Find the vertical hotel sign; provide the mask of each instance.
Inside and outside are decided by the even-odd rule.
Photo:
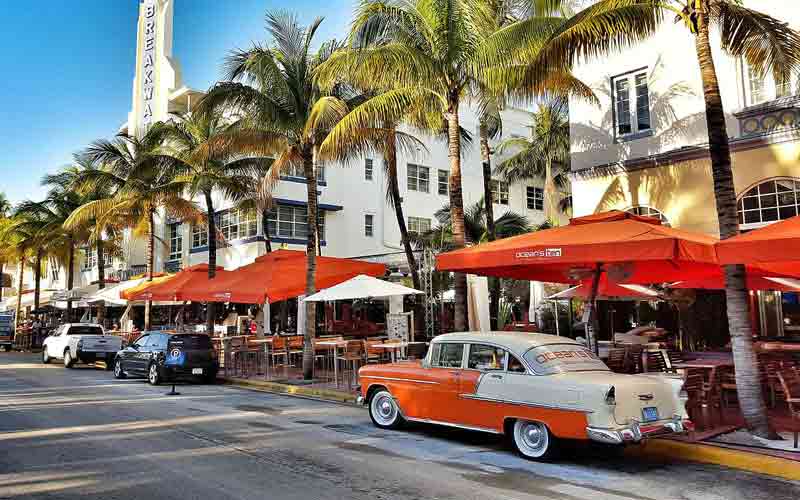
[[[143,128],[151,123],[153,115],[153,101],[155,86],[156,34],[156,0],[143,0],[144,10],[141,67],[141,104],[141,124]]]

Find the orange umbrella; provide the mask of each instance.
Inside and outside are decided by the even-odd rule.
[[[520,279],[568,283],[573,283],[591,278],[592,282],[584,317],[587,337],[591,349],[597,353],[597,345],[594,336],[594,300],[597,295],[601,274],[605,273],[611,281],[629,283],[656,283],[693,278],[704,278],[719,271],[715,248],[716,238],[663,226],[658,219],[639,216],[619,211],[612,211],[573,219],[568,225],[521,235],[450,252],[437,256],[437,268],[441,270]]]
[[[183,289],[182,300],[248,303],[263,303],[267,300],[272,303],[305,294],[306,276],[306,253],[301,251],[278,250],[256,258],[255,262],[232,271],[210,282],[192,284]],[[385,275],[386,265],[349,259],[328,257],[317,257],[315,282],[317,290],[330,287],[361,274],[377,277]]]
[[[746,288],[750,290],[770,290],[786,292],[800,290],[800,281],[796,280],[800,277],[800,267],[792,263],[773,263],[775,264],[746,265]],[[713,276],[701,279],[684,280],[671,284],[669,288],[692,289],[725,289],[725,277],[720,268],[720,272]]]
[[[572,219],[568,225],[508,238],[446,253],[437,256],[437,269],[442,270],[520,279],[565,283],[576,283],[592,277],[598,271],[607,272],[612,281],[628,283],[657,283],[693,278],[703,278],[720,272],[714,246],[718,240],[710,236],[663,226],[658,219],[639,216],[618,210]]]
[[[177,273],[162,281],[156,282],[150,282],[150,285],[133,293],[126,293],[128,300],[143,300],[174,301],[193,300],[186,297],[184,292],[195,287],[203,287],[208,288],[212,280],[208,279],[209,264],[201,263],[184,269]],[[217,278],[222,279],[226,273],[221,266],[217,266]]]
[[[717,244],[717,253],[722,264],[751,264],[771,262],[789,262],[794,261],[796,269],[800,269],[800,216],[796,216],[722,241]]]
[[[596,300],[637,300],[644,301],[661,299],[659,293],[656,291],[641,285],[629,284],[617,284],[609,281],[606,275],[602,275],[598,285]],[[590,298],[592,284],[590,280],[585,280],[581,284],[549,296],[548,299],[567,299],[576,298],[587,300]]]
[[[154,276],[153,281],[145,281],[133,287],[127,289],[120,292],[120,298],[125,299],[130,301],[134,300],[132,297],[155,285],[169,280],[175,276],[174,274],[166,275],[160,274],[162,275]]]

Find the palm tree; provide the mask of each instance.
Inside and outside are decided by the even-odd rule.
[[[527,60],[531,73],[561,68],[580,59],[598,56],[637,44],[651,36],[665,23],[674,21],[684,26],[695,43],[695,56],[702,80],[709,148],[717,212],[721,238],[725,239],[737,234],[739,230],[729,142],[710,38],[712,28],[719,33],[722,51],[731,56],[744,59],[757,73],[764,74],[771,72],[778,81],[784,81],[800,67],[800,35],[785,23],[763,13],[744,7],[738,0],[600,0],[564,22],[552,23],[545,29],[540,25],[520,25],[516,34],[535,38],[548,31],[547,41]],[[776,438],[768,420],[752,340],[744,265],[725,266],[727,307],[736,375],[737,390],[743,415],[749,429],[759,437]],[[506,44],[526,43],[509,32],[504,40]],[[547,9],[563,2],[547,0]]]
[[[265,157],[249,157],[238,161],[250,163],[249,169],[251,172],[251,180],[250,184],[255,187],[235,197],[236,204],[236,208],[240,210],[254,210],[261,214],[261,228],[265,244],[265,249],[266,253],[271,253],[273,249],[269,229],[269,212],[274,206],[274,200],[270,187],[270,183],[263,182],[264,178],[269,175],[272,167],[273,159]]]
[[[11,209],[11,205],[4,192],[0,192],[0,225],[4,225],[7,221],[7,217]],[[3,299],[3,280],[5,264],[6,262],[4,257],[2,248],[0,248],[0,303]],[[0,227],[0,232],[2,232],[2,227]]]
[[[229,146],[245,154],[262,157],[271,156],[275,158],[270,174],[263,182],[270,184],[289,168],[302,169],[307,185],[307,205],[308,219],[306,293],[315,293],[315,284],[318,229],[317,183],[318,149],[322,132],[319,126],[309,126],[313,107],[323,96],[313,79],[314,70],[327,60],[339,45],[334,41],[325,42],[314,52],[315,36],[322,20],[317,18],[307,27],[301,26],[294,15],[283,12],[268,12],[266,16],[267,31],[271,38],[269,47],[256,44],[248,50],[236,50],[228,58],[226,66],[228,81],[216,84],[200,103],[200,111],[207,112],[224,107],[240,119],[230,126],[238,133],[231,134]],[[313,366],[316,307],[312,301],[307,306],[307,323],[304,338],[303,372],[306,379],[313,378]]]
[[[1,225],[0,238],[4,245],[3,250],[5,258],[16,260],[18,265],[18,277],[15,322],[15,340],[21,317],[24,271],[32,250],[37,242],[37,222],[30,220],[27,214],[17,214],[15,209],[11,218]]]
[[[554,98],[543,103],[534,114],[531,138],[511,138],[502,142],[498,148],[498,153],[503,153],[509,150],[516,151],[513,155],[499,164],[494,173],[503,177],[510,183],[519,182],[534,179],[544,179],[544,212],[545,220],[555,223],[559,212],[563,211],[560,206],[563,199],[557,185],[563,187],[568,185],[567,175],[570,169],[570,126],[566,98]]]
[[[216,276],[217,246],[216,214],[212,194],[218,192],[228,199],[240,198],[250,191],[254,167],[252,159],[242,157],[238,150],[231,148],[229,125],[226,125],[221,112],[213,110],[205,113],[188,113],[176,116],[163,126],[163,137],[165,144],[163,154],[175,160],[174,169],[176,176],[171,184],[182,187],[191,199],[201,195],[206,205],[206,222],[209,257],[208,278],[213,280]],[[215,302],[207,302],[207,332],[214,332]]]
[[[111,194],[106,198],[89,201],[77,208],[65,222],[64,227],[68,230],[83,227],[91,220],[108,220],[124,222],[126,227],[133,230],[134,234],[146,236],[146,272],[148,282],[153,279],[154,269],[155,219],[159,210],[164,210],[167,216],[180,220],[195,220],[200,212],[193,202],[182,198],[182,186],[173,183],[175,172],[173,159],[160,154],[164,138],[163,127],[155,123],[140,137],[121,132],[112,140],[98,140],[81,153],[87,161],[95,164],[98,168],[82,171],[75,181],[75,188],[87,190],[103,189]],[[145,329],[150,329],[150,312],[151,302],[147,301],[145,307]]]

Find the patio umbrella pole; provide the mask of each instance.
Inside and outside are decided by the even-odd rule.
[[[596,305],[595,303],[598,291],[600,278],[602,270],[602,263],[597,263],[592,279],[590,296],[586,306],[588,308],[584,315],[585,325],[585,330],[588,347],[594,354],[599,354],[594,325],[596,316]]]

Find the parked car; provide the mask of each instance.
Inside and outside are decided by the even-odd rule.
[[[112,335],[107,335],[102,326],[98,324],[86,323],[67,323],[59,326],[52,335],[44,340],[42,348],[42,362],[46,364],[53,359],[62,359],[65,367],[70,368],[77,362],[91,363],[97,361],[105,361],[107,370],[113,367],[113,360],[116,353],[122,347],[122,338]]]
[[[638,442],[651,435],[683,432],[692,426],[685,409],[685,396],[680,378],[653,374],[631,375],[613,373],[597,356],[581,344],[566,338],[541,334],[500,332],[496,333],[456,333],[437,336],[423,361],[364,366],[360,370],[361,390],[359,402],[368,405],[370,416],[375,425],[382,428],[396,428],[406,421],[424,422],[508,435],[520,454],[530,459],[547,459],[555,453],[560,439],[591,440],[612,444]]]
[[[146,332],[130,345],[117,353],[113,364],[115,377],[119,379],[129,377],[145,377],[153,385],[183,377],[199,378],[209,384],[215,381],[218,369],[218,357],[207,334],[154,332]]]

